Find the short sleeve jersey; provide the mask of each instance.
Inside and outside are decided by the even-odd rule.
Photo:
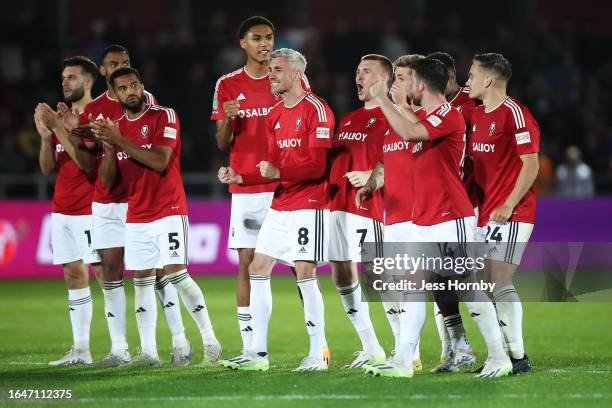
[[[52,208],[52,212],[68,215],[86,215],[91,214],[91,206],[96,178],[96,171],[88,172],[81,170],[66,152],[64,148],[55,135],[52,136],[52,144],[55,154],[57,162],[57,176],[54,189]]]
[[[267,144],[267,133],[266,118],[271,109],[280,99],[272,94],[268,75],[258,78],[250,76],[244,67],[219,78],[216,84],[211,115],[210,119],[215,121],[225,118],[223,107],[224,101],[237,100],[240,105],[238,116],[232,123],[232,130],[234,139],[230,149],[230,165],[238,174],[252,172],[257,164],[268,157]],[[230,193],[247,193],[270,192],[274,191],[279,183],[266,183],[246,186],[238,184],[230,184],[229,189]],[[304,90],[310,90],[307,80],[304,76],[302,82]]]
[[[119,149],[116,152],[120,171],[126,185],[128,194],[128,205],[127,222],[134,223],[143,223],[150,222],[173,215],[187,215],[186,199],[180,171],[180,125],[178,116],[173,109],[152,104],[139,118],[129,119],[126,114],[119,120],[119,128],[122,136],[147,149],[152,149],[159,146],[166,146],[172,148],[172,154],[166,169],[160,173],[153,170],[134,160],[125,152]]]
[[[378,162],[382,162],[382,146],[385,133],[388,128],[388,123],[380,107],[370,108],[360,108],[345,115],[339,122],[339,126],[333,141],[329,182],[330,186],[330,211],[344,211],[383,222],[383,213],[382,190],[377,191],[370,197],[363,201],[361,208],[357,208],[355,204],[355,194],[358,189],[352,186],[345,174],[351,171],[363,171],[372,170]]]
[[[502,206],[512,191],[515,185],[522,166],[521,155],[539,152],[539,144],[540,134],[538,124],[528,109],[518,101],[512,98],[508,97],[497,107],[487,112],[483,104],[475,110],[472,120],[472,129],[469,147],[469,153],[473,158],[475,182],[483,193],[482,202],[479,203],[479,215],[478,226],[487,225],[492,211]],[[535,223],[536,200],[534,190],[530,189],[516,206],[510,219],[514,221],[529,223]]]
[[[404,141],[393,129],[389,128],[384,135],[383,153],[384,173],[384,196],[385,218],[385,225],[389,225],[401,222],[407,222],[412,220],[413,202],[414,199],[412,173],[412,156],[409,149],[414,142]],[[419,119],[423,119],[426,114],[424,109],[420,108],[414,111]]]
[[[274,106],[268,115],[269,151],[269,160],[281,170],[285,167],[298,167],[307,163],[311,160],[312,149],[317,148],[331,149],[334,129],[334,117],[333,113],[325,101],[311,93],[306,93],[302,99],[291,107],[287,107],[281,102]],[[329,204],[327,172],[321,178],[304,181],[281,181],[275,192],[271,208],[284,211],[307,209],[329,209]]]
[[[90,114],[93,120],[105,119],[108,118],[114,121],[118,121],[124,114],[124,110],[121,104],[118,100],[109,97],[108,92],[105,92],[87,104],[81,116],[81,123],[88,122]],[[100,177],[96,182],[93,199],[94,202],[106,204],[127,202],[127,192],[125,184],[120,180],[111,188],[103,186]],[[147,104],[156,104],[157,102],[154,96],[149,92],[145,90],[144,95]],[[100,166],[103,156],[101,148],[98,157],[98,167]]]
[[[474,212],[461,179],[461,166],[465,152],[465,124],[464,119],[460,112],[448,103],[444,103],[428,114],[420,123],[427,129],[429,140],[412,143],[411,152],[413,156],[413,191],[414,195],[413,214],[413,223],[422,226],[432,225],[474,215]]]

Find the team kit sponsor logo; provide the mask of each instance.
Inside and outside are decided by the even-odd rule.
[[[117,157],[117,159],[121,161],[121,160],[128,159],[131,157],[129,154],[124,151],[121,151],[116,153]],[[141,147],[145,148],[150,150],[152,148],[152,144],[143,144],[145,145],[141,145]]]
[[[345,140],[352,141],[361,141],[365,142],[366,138],[367,138],[368,134],[363,132],[341,132],[338,136],[338,140],[341,141]]]
[[[396,151],[407,151],[409,148],[409,142],[407,141],[395,141],[397,142],[389,143],[383,145],[383,153],[388,153]]]
[[[277,144],[280,149],[301,147],[302,140],[298,138],[293,138],[289,139],[277,140]]]
[[[495,144],[489,143],[481,143],[473,142],[472,145],[472,150],[476,152],[480,152],[491,153],[495,151]]]
[[[260,117],[267,116],[269,112],[271,109],[271,107],[261,107],[257,108],[239,110],[237,115],[241,118],[243,118]]]

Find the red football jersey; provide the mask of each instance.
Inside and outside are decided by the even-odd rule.
[[[471,122],[473,113],[477,106],[480,105],[481,101],[469,97],[469,87],[461,87],[449,103],[460,111],[465,119],[467,132],[466,137],[466,143],[469,143],[469,132],[471,128]],[[473,207],[476,207],[479,200],[480,193],[474,181],[473,170],[473,165],[469,156],[465,158],[463,165],[463,182]]]
[[[339,123],[339,127],[333,141],[333,150],[331,154],[331,162],[329,182],[330,202],[330,210],[334,211],[339,210],[377,220],[383,222],[383,214],[382,191],[378,190],[369,198],[364,201],[361,208],[357,208],[355,204],[355,194],[357,190],[344,175],[350,171],[365,171],[373,169],[378,162],[382,162],[382,146],[385,132],[388,128],[388,123],[380,107],[370,108],[360,108],[343,116]]]
[[[385,218],[385,225],[389,225],[401,222],[412,221],[412,216],[414,195],[412,185],[412,157],[409,150],[412,142],[405,141],[392,129],[388,129],[385,135],[383,149],[384,177],[384,196]],[[421,108],[414,110],[419,119],[423,119],[426,115],[425,110]]]
[[[413,189],[414,193],[413,212],[413,222],[417,225],[432,225],[474,215],[473,209],[469,200],[461,179],[461,164],[465,151],[465,124],[464,119],[460,112],[448,103],[443,103],[427,115],[420,123],[428,130],[429,140],[420,142],[411,143],[411,152],[413,156]]]
[[[118,121],[124,114],[124,109],[119,101],[108,96],[108,92],[106,91],[86,105],[84,111],[81,115],[81,122],[84,123],[88,121],[91,114],[93,120],[96,120],[109,118],[114,121]],[[111,188],[103,187],[100,177],[96,182],[93,201],[99,203],[118,203],[127,202],[127,190],[122,180],[118,180],[117,184]],[[146,104],[157,104],[157,102],[152,94],[147,91],[144,91]],[[101,148],[98,157],[98,168],[102,160],[102,150]]]
[[[230,150],[230,166],[239,174],[255,171],[257,163],[268,158],[268,131],[266,123],[266,118],[270,110],[281,99],[272,94],[268,75],[260,78],[255,78],[248,74],[245,68],[241,68],[219,78],[216,84],[212,112],[210,119],[215,121],[225,118],[223,103],[230,100],[238,100],[241,108],[236,119],[232,123],[232,130],[234,137]],[[278,184],[278,182],[250,185],[230,184],[229,189],[230,193],[243,193],[274,192]],[[311,91],[307,79],[303,75],[302,86],[307,91]]]
[[[57,138],[53,135],[52,143],[54,148],[57,162],[57,176],[54,189],[53,197],[52,212],[68,215],[86,215],[91,214],[91,205],[93,197],[96,174],[95,170],[88,173],[81,170],[65,151]]]
[[[136,223],[151,222],[172,215],[187,215],[186,199],[180,171],[180,124],[176,112],[172,109],[152,104],[141,116],[135,119],[129,119],[125,114],[119,121],[119,128],[123,136],[133,142],[149,149],[159,146],[169,146],[174,150],[165,171],[159,173],[137,162],[121,149],[116,150],[121,176],[126,184],[128,193],[128,205],[127,222]]]
[[[270,110],[267,121],[269,140],[269,160],[280,169],[280,185],[275,192],[271,207],[276,210],[324,209],[329,208],[327,173],[327,150],[322,153],[321,149],[331,149],[334,126],[334,117],[333,113],[325,101],[311,93],[307,93],[302,99],[291,107],[286,107],[281,101]],[[312,177],[315,172],[321,173],[320,177]],[[324,153],[324,157],[319,156]]]
[[[475,109],[480,103],[480,101],[473,99],[469,97],[469,87],[461,87],[457,93],[449,102],[453,106],[462,113],[462,114],[468,127],[471,122],[472,115]]]
[[[514,187],[522,166],[521,155],[539,152],[539,142],[540,134],[538,125],[529,110],[518,101],[509,97],[497,107],[487,112],[483,104],[474,111],[469,151],[473,159],[475,181],[484,194],[479,206],[479,216],[478,225],[482,226],[488,223],[491,212],[502,205],[510,194]],[[534,190],[530,189],[514,209],[511,220],[520,222],[535,223],[536,200]]]

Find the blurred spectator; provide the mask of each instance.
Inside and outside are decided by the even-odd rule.
[[[580,150],[575,146],[571,146],[566,149],[566,159],[564,163],[559,165],[556,170],[556,190],[559,195],[569,197],[590,197],[595,193],[593,175],[590,167],[582,161]]]
[[[539,157],[539,168],[538,175],[535,181],[533,188],[535,192],[538,196],[546,196],[551,195],[554,191],[554,166],[552,161],[548,155],[544,153],[540,153],[538,159]]]

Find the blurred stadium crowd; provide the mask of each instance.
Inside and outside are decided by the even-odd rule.
[[[0,44],[0,174],[37,174],[39,140],[31,117],[36,103],[42,100],[54,104],[61,99],[60,62],[67,56],[81,54],[98,61],[102,49],[110,43],[121,43],[131,51],[132,65],[141,71],[147,89],[155,94],[161,104],[175,108],[182,121],[182,167],[185,172],[216,171],[225,159],[214,143],[214,124],[209,119],[215,83],[219,76],[237,69],[244,61],[244,54],[238,46],[237,25],[245,16],[262,13],[277,24],[276,48],[285,46],[301,50],[308,59],[307,73],[314,91],[329,102],[337,118],[357,105],[354,83],[354,70],[362,54],[376,52],[394,58],[407,53],[426,53],[437,50],[447,51],[455,57],[459,83],[465,82],[473,53],[483,51],[501,52],[513,62],[514,76],[510,83],[510,93],[530,108],[541,126],[541,173],[538,183],[539,194],[588,195],[612,192],[612,73],[611,29],[602,17],[612,11],[610,4],[588,0],[573,5],[545,0],[518,0],[493,11],[484,1],[474,1],[471,7],[444,0],[436,2],[390,0],[381,6],[372,2],[300,0],[284,4],[263,1],[256,4],[239,1],[214,9],[204,2],[185,0],[170,2],[155,0],[126,2],[110,0],[94,8],[73,0],[25,1],[8,5],[0,20],[2,33]],[[105,84],[99,78],[93,97],[104,91]],[[598,3],[598,12],[583,12],[590,8],[587,3]]]

